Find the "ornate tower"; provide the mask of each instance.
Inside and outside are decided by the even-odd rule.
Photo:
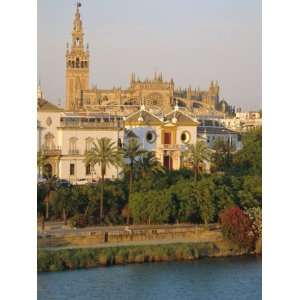
[[[72,41],[71,49],[69,49],[69,45],[67,43],[66,58],[66,110],[77,110],[81,108],[83,104],[83,90],[87,90],[89,87],[89,53],[88,46],[84,49],[84,36],[82,22],[80,18],[80,13],[79,8],[82,4],[77,3],[75,18],[73,22]]]
[[[211,81],[211,83],[208,90],[206,97],[203,100],[204,103],[208,104],[211,108],[216,109],[219,105],[219,92],[220,88],[218,82],[216,81]]]

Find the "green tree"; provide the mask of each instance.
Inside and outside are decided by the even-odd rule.
[[[44,200],[45,206],[45,219],[48,220],[49,216],[49,205],[51,198],[52,193],[55,192],[57,185],[57,178],[55,177],[51,177],[50,179],[49,177],[45,184],[46,193],[45,196]]]
[[[262,132],[261,128],[257,128],[250,131],[242,135],[242,140],[243,148],[237,152],[234,156],[233,161],[231,168],[231,172],[237,175],[254,175],[261,176],[262,170]]]
[[[152,224],[156,224],[169,223],[174,209],[171,199],[170,194],[166,189],[162,191],[149,191],[145,193],[132,193],[129,200],[129,208],[131,211],[134,223],[139,223],[146,224],[144,223]]]
[[[143,177],[148,176],[155,175],[159,173],[165,173],[165,170],[158,159],[157,158],[154,151],[144,151],[146,152],[142,153],[136,163],[137,165],[137,172]]]
[[[71,192],[72,194],[71,188],[67,188],[61,187],[52,193],[51,198],[51,202],[54,209],[54,212],[57,213],[61,214],[63,217],[64,224],[67,225],[67,219],[69,215],[75,204],[72,198]]]
[[[213,145],[213,151],[212,160],[214,167],[216,171],[223,171],[223,172],[227,171],[230,166],[231,166],[233,158],[233,152],[235,151],[235,147],[229,142],[231,141],[224,141],[223,139],[217,138]]]
[[[229,208],[235,206],[234,196],[233,195],[231,190],[229,186],[222,184],[223,185],[216,186],[216,187],[213,192],[214,202],[215,200],[217,211],[218,213],[227,208]]]
[[[189,180],[180,180],[175,184],[170,187],[171,197],[174,209],[176,210],[176,216],[173,218],[178,222],[183,222],[200,223],[200,218],[199,209],[197,201],[195,197],[193,197],[193,192],[194,182]]]
[[[243,176],[242,179],[242,184],[241,189],[238,193],[238,197],[240,202],[240,206],[245,209],[246,209],[254,207],[260,207],[262,202],[262,191],[261,176]]]
[[[104,180],[107,169],[111,166],[118,167],[121,163],[121,154],[115,144],[111,139],[105,137],[100,139],[93,143],[92,149],[86,153],[85,160],[86,165],[93,165],[91,166],[99,165],[100,169],[101,181],[100,206],[100,223],[102,222],[103,216],[103,212],[104,190]]]
[[[197,181],[198,177],[199,170],[200,164],[210,160],[210,151],[207,146],[205,142],[198,140],[195,144],[191,144],[187,146],[187,149],[184,154],[184,159],[188,162],[192,164],[194,172],[194,180]]]
[[[124,173],[128,172],[129,176],[129,198],[132,191],[132,187],[135,168],[137,163],[141,156],[145,154],[147,152],[141,148],[141,146],[136,138],[129,138],[128,143],[124,145],[123,150],[123,155],[125,160],[124,165]]]
[[[209,222],[213,220],[215,209],[214,203],[213,202],[211,185],[209,181],[205,180],[202,180],[196,184],[193,189],[192,193],[192,197],[194,197],[198,206],[200,213],[200,218],[202,222],[207,226]]]

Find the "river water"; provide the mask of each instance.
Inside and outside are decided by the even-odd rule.
[[[38,300],[86,300],[95,299],[150,300],[165,299],[175,300],[179,299],[200,300],[254,300],[261,299],[261,257],[233,257],[231,258],[207,258],[196,261],[139,264],[82,270],[38,274]]]

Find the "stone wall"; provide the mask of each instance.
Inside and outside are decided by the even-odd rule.
[[[51,247],[82,246],[90,246],[102,244],[112,244],[136,242],[151,241],[181,241],[179,240],[188,241],[213,241],[222,239],[222,236],[218,229],[213,227],[209,229],[201,226],[193,226],[189,227],[178,227],[163,229],[164,228],[138,229],[133,229],[114,231],[94,231],[82,232],[74,230],[75,232],[50,234],[43,234],[38,236],[38,248]]]

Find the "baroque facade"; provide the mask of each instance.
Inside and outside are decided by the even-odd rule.
[[[79,6],[77,5],[73,26],[71,48],[67,43],[66,58],[66,110],[71,111],[89,110],[107,112],[121,114],[125,116],[137,110],[142,105],[155,111],[170,112],[176,103],[190,112],[196,114],[201,114],[215,112],[229,112],[233,110],[224,99],[220,101],[219,97],[220,87],[217,81],[212,81],[207,91],[192,88],[191,86],[186,89],[175,88],[174,79],[164,80],[162,73],[155,73],[153,78],[141,80],[135,73],[131,74],[129,85],[127,89],[118,88],[106,89],[99,89],[95,87],[90,87],[89,82],[90,62],[89,47],[84,45],[84,35],[83,26],[80,14]]]

